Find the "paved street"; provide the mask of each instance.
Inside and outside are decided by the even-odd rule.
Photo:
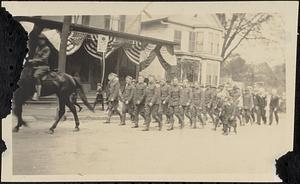
[[[162,131],[158,131],[154,122],[149,132],[144,132],[140,129],[132,129],[130,122],[125,126],[118,126],[119,121],[117,117],[113,119],[112,124],[103,124],[105,113],[97,109],[95,114],[85,109],[79,113],[81,121],[81,132],[73,132],[74,122],[71,118],[71,113],[67,112],[67,120],[60,123],[57,128],[55,134],[51,135],[44,132],[52,125],[56,110],[54,105],[26,105],[24,109],[24,119],[29,122],[29,128],[22,128],[19,133],[13,133],[13,174],[21,175],[60,174],[77,174],[81,175],[94,174],[193,174],[205,173],[207,174],[220,173],[264,173],[275,168],[271,164],[274,160],[287,151],[290,142],[288,133],[291,125],[284,121],[284,114],[280,114],[280,124],[271,126],[263,125],[258,125],[238,127],[238,135],[233,133],[229,136],[221,136],[221,128],[217,131],[212,131],[212,125],[208,124],[205,128],[191,129],[187,126],[182,130],[178,129],[179,125],[175,122],[176,130],[167,132],[165,124]]]

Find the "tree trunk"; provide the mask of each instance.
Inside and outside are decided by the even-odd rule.
[[[63,23],[63,25],[61,35],[61,40],[59,54],[58,70],[62,72],[66,72],[66,55],[67,41],[70,29],[71,19],[72,19],[71,16],[64,16]]]

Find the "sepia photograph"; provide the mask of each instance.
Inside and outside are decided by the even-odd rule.
[[[23,62],[23,70],[12,100],[12,115],[4,120],[3,137],[8,143],[8,149],[2,156],[2,181],[188,181],[281,181],[276,174],[275,160],[292,149],[293,143],[296,48],[298,2],[195,2],[191,3],[175,2],[40,2],[2,2],[4,6],[22,26],[28,34],[27,46],[29,51]]]

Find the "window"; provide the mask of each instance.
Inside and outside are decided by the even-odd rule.
[[[214,33],[210,32],[208,37],[209,45],[209,53],[212,54],[213,54],[213,48],[214,50],[213,45],[214,45],[213,34]]]
[[[196,46],[196,50],[199,51],[203,51],[204,49],[204,32],[197,32]]]
[[[214,50],[214,54],[217,55],[219,54],[219,44],[220,38],[219,34],[215,34],[214,37],[214,46],[215,46]]]
[[[213,85],[217,86],[218,76],[214,75],[213,78],[213,83],[212,81]]]
[[[178,45],[175,45],[174,49],[176,50],[180,50],[181,48],[181,31],[175,30],[174,33],[174,42],[178,43]]]
[[[120,17],[118,16],[112,16],[111,19],[111,29],[115,31],[119,31],[120,19]]]
[[[121,15],[120,17],[119,26],[119,31],[124,32],[125,30],[125,22],[126,16],[125,15]]]
[[[111,23],[110,25],[111,22],[111,18],[110,15],[105,15],[104,18],[104,28],[106,29],[110,29],[111,27],[110,28]]]
[[[211,81],[212,77],[211,75],[207,75],[206,81],[206,85],[211,85]]]
[[[190,32],[189,35],[189,50],[190,52],[194,52],[195,50],[196,35],[196,33],[194,32]]]
[[[72,16],[72,18],[71,23],[80,24],[82,24],[82,16],[78,15],[74,15],[76,16]]]

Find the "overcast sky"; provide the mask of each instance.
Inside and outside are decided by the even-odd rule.
[[[276,42],[267,42],[260,40],[244,41],[241,45],[236,51],[236,53],[239,53],[247,62],[255,64],[264,62],[268,62],[269,65],[272,66],[280,64],[285,63],[285,55],[286,51],[285,46],[288,40],[287,37],[287,30],[285,30],[284,22],[283,18],[279,15],[274,15],[272,20],[264,25],[262,31],[265,37],[266,37]]]

